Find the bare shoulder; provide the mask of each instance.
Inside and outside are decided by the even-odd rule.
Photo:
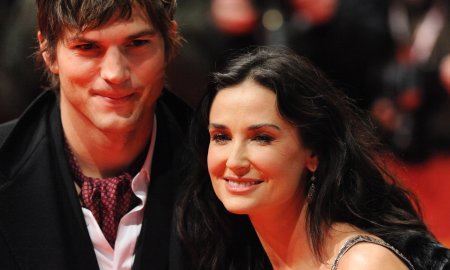
[[[398,256],[394,252],[387,248],[373,243],[362,242],[355,245],[349,249],[341,259],[339,263],[339,269],[344,270],[362,269],[373,270],[377,269],[390,270],[407,270],[408,268]]]
[[[341,223],[335,223],[331,228],[327,236],[327,243],[326,247],[328,256],[327,265],[334,265],[334,264],[338,258],[338,265],[337,269],[342,270],[365,269],[370,270],[374,269],[393,270],[407,270],[408,266],[404,264],[401,258],[396,255],[392,250],[382,245],[368,241],[353,241],[353,244],[348,245],[348,241],[356,240],[361,237],[369,237],[376,240],[382,240],[377,237],[369,234],[349,224]],[[344,246],[348,246],[344,252],[343,251]]]

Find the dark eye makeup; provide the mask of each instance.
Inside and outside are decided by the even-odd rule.
[[[255,135],[252,139],[253,140],[264,143],[268,144],[272,142],[273,140],[274,142],[274,137],[270,135],[266,134],[257,134],[259,135]]]
[[[220,144],[221,143],[225,143],[227,141],[231,140],[230,136],[226,135],[228,134],[220,133],[213,133],[215,134],[211,134],[210,137],[211,141],[213,141]]]

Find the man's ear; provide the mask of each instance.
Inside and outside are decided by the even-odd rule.
[[[175,37],[177,36],[178,28],[178,23],[174,20],[172,20],[171,19],[169,28],[168,33],[169,33],[169,37]]]
[[[178,30],[178,24],[175,20],[171,20],[171,23],[170,30],[172,33],[176,33]]]
[[[170,25],[168,31],[169,42],[179,43],[182,40],[179,40],[178,31],[178,24],[175,20],[171,20],[170,23]],[[166,56],[166,64],[168,64],[178,53],[178,47],[176,43],[170,50],[165,52]],[[168,45],[166,44],[165,44],[166,46]]]
[[[41,32],[39,31],[38,30],[37,37],[39,42],[40,52],[41,53],[43,58],[46,65],[52,73],[57,74],[59,73],[59,67],[56,59],[52,60],[49,53],[47,49],[47,43],[48,41],[43,37]]]
[[[306,158],[306,163],[305,165],[308,170],[312,172],[315,172],[318,166],[318,161],[319,163],[318,156],[312,151],[307,151],[309,152]]]

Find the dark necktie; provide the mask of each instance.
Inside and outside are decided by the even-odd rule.
[[[138,199],[131,190],[131,185],[132,175],[125,173],[117,177],[103,179],[87,177],[83,175],[83,181],[81,185],[81,189],[80,196],[83,206],[91,211],[110,245],[114,248],[119,223],[122,217],[138,204]]]
[[[114,248],[119,223],[122,217],[137,205],[141,201],[136,197],[131,188],[131,182],[133,177],[127,172],[115,177],[105,178],[104,179],[87,177],[82,173],[74,156],[68,145],[66,145],[66,149],[69,159],[69,163],[75,176],[75,182],[80,186],[81,190],[79,194],[82,206],[90,210],[95,218],[109,244]]]

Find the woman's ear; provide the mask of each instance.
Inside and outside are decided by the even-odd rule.
[[[57,74],[59,73],[59,69],[58,64],[56,59],[52,60],[48,51],[47,46],[48,41],[43,37],[41,32],[39,31],[38,30],[37,37],[39,42],[40,52],[41,53],[45,63],[48,68],[52,73]]]
[[[309,152],[306,158],[306,167],[309,171],[314,172],[315,172],[318,166],[318,156],[312,151],[307,151]]]

